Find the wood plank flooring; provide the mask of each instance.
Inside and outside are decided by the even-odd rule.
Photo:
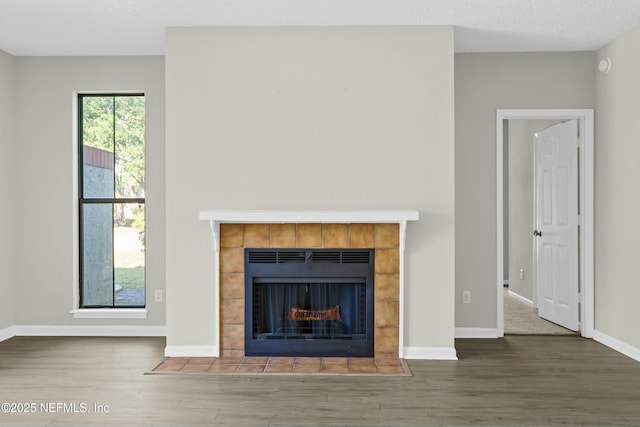
[[[163,360],[164,338],[102,338],[16,337],[0,343],[0,403],[37,405],[35,413],[0,413],[0,425],[57,426],[88,426],[97,425],[142,426],[212,425],[219,426],[406,426],[453,425],[551,425],[640,426],[640,364],[593,341],[577,337],[551,336],[512,336],[497,340],[456,340],[459,361],[408,361],[413,377],[234,376],[180,375],[143,375]],[[74,408],[77,413],[64,413]]]

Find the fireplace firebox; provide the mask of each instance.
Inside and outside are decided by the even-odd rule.
[[[330,357],[335,356],[372,357],[374,353],[374,308],[374,249],[256,249],[246,248],[245,253],[245,356],[315,356]]]

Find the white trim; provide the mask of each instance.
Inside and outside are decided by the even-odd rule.
[[[580,190],[580,209],[582,224],[580,228],[580,269],[582,302],[580,311],[581,325],[581,335],[586,338],[592,338],[594,334],[594,307],[595,303],[594,274],[594,139],[594,114],[593,109],[497,109],[496,114],[496,187],[497,193],[496,204],[497,290],[497,323],[498,337],[504,336],[503,279],[503,259],[504,255],[503,236],[503,166],[503,121],[511,119],[578,119],[581,138],[581,155],[579,159],[581,173],[579,186]]]
[[[166,326],[160,326],[107,325],[97,325],[93,326],[83,325],[15,325],[15,336],[104,336],[121,337],[136,336],[166,336]]]
[[[640,362],[640,349],[605,334],[599,331],[594,330],[593,337],[594,340],[602,344],[627,356],[639,362]]]
[[[529,307],[534,308],[534,302],[531,300],[516,293],[511,291],[512,290],[508,290],[508,295],[521,302],[525,304]]]
[[[504,337],[504,312],[503,308],[504,270],[504,179],[504,157],[503,159],[504,143],[504,119],[499,109],[496,115],[496,178],[497,186],[496,209],[497,249],[497,281],[498,285],[497,300],[497,337]]]
[[[473,328],[455,327],[455,338],[498,338],[498,332],[497,328]]]
[[[15,336],[15,326],[11,326],[4,329],[0,330],[0,342],[4,341],[11,338]]]
[[[458,360],[455,348],[453,347],[404,347],[404,359],[437,360]]]
[[[78,96],[80,92],[73,90],[71,104],[72,108],[71,115],[72,119],[71,128],[71,146],[69,152],[72,160],[71,165],[71,176],[72,184],[71,188],[72,194],[72,209],[71,213],[72,227],[72,259],[71,272],[72,280],[67,286],[71,286],[72,302],[72,307],[76,308],[80,308],[80,299],[79,295],[80,291],[80,264],[79,266],[80,259],[79,250],[80,242],[79,231],[80,227],[79,208],[79,185],[78,156],[79,147],[78,132]]]
[[[69,312],[75,319],[147,319],[148,309],[74,309]]]
[[[219,357],[219,351],[217,346],[183,346],[167,345],[164,352],[165,357]]]
[[[399,237],[401,244],[399,250],[399,329],[398,352],[398,357],[403,359],[405,350],[404,345],[404,323],[405,297],[404,277],[405,277],[404,271],[405,265],[405,247],[404,242],[406,234],[407,221],[402,221],[399,225]]]
[[[219,227],[221,223],[251,224],[256,223],[400,223],[408,221],[417,221],[419,217],[419,212],[415,210],[209,210],[200,212],[199,219],[205,221],[210,221],[210,227],[213,235],[215,251],[219,252]],[[405,245],[402,240],[399,245]]]
[[[418,211],[412,210],[212,210],[200,212],[200,220],[216,221],[223,223],[238,223],[242,224],[251,223],[394,223],[404,221],[418,220]]]

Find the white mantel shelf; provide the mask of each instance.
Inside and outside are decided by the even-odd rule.
[[[225,223],[250,224],[261,223],[399,223],[401,228],[401,239],[400,244],[402,251],[404,247],[404,232],[408,221],[417,221],[419,217],[419,212],[415,210],[209,210],[200,212],[200,220],[210,222],[216,252],[219,252],[219,232],[220,224]]]

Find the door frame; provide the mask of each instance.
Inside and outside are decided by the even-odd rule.
[[[578,183],[579,188],[580,228],[579,260],[580,312],[580,329],[582,337],[593,338],[594,332],[594,220],[594,113],[593,109],[496,109],[496,187],[497,191],[496,206],[497,286],[497,337],[504,337],[503,278],[504,256],[503,232],[504,222],[503,210],[504,204],[503,179],[504,178],[503,149],[504,134],[503,129],[504,120],[517,119],[568,119],[577,119],[579,123],[580,145],[580,152],[578,160],[578,165],[580,172]]]

